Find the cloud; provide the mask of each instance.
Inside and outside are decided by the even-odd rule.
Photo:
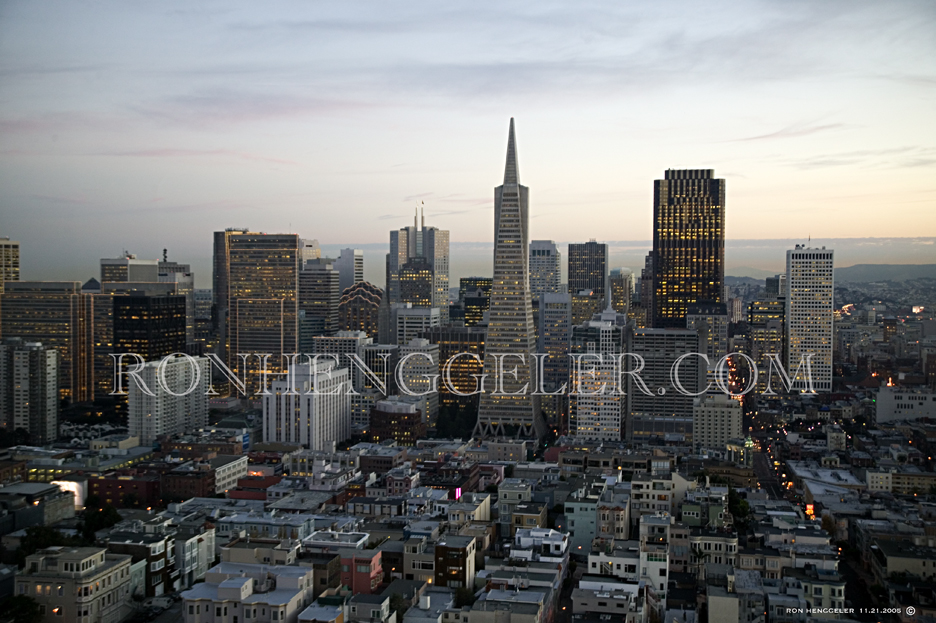
[[[220,149],[203,150],[174,148],[155,148],[138,150],[107,152],[101,152],[93,155],[99,156],[145,158],[175,158],[219,156],[251,161],[267,162],[276,164],[301,165],[297,161],[254,154],[232,150]]]
[[[795,124],[771,133],[738,139],[733,139],[736,141],[752,141],[772,139],[782,139],[806,136],[820,132],[832,130],[850,129],[857,126],[852,126],[840,123],[829,123],[831,124],[814,125]]]

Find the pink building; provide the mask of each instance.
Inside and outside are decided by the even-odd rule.
[[[370,550],[342,549],[340,552],[342,569],[341,578],[342,584],[350,588],[353,594],[374,594],[383,581],[382,558],[382,550]]]

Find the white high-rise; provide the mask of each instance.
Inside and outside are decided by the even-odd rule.
[[[537,386],[536,362],[532,357],[536,347],[529,276],[529,189],[520,184],[513,118],[510,120],[504,183],[495,189],[494,270],[483,371],[496,386],[481,394],[476,435],[483,437],[507,436],[514,427],[519,436],[542,438],[546,431],[538,396],[532,393]],[[499,374],[500,360],[508,372]]]
[[[399,346],[399,353],[401,364],[399,369],[400,377],[408,390],[411,394],[424,395],[426,399],[426,409],[423,413],[424,420],[431,424],[436,422],[439,410],[439,395],[438,388],[440,369],[439,345],[430,343],[426,338],[414,338],[408,344]],[[400,385],[400,392],[403,393],[403,389]]]
[[[285,375],[272,382],[270,393],[263,396],[263,422],[264,440],[268,442],[296,443],[312,450],[329,451],[337,444],[349,438],[351,434],[351,396],[346,389],[351,377],[348,368],[337,368],[332,361],[320,360],[313,376],[311,366],[307,364],[294,366],[290,371],[292,380]]]
[[[180,434],[207,426],[208,414],[210,371],[209,360],[205,357],[188,357],[179,355],[170,359],[147,362],[139,374],[149,392],[145,391],[132,379],[128,384],[128,422],[130,435],[138,436],[142,445],[153,444],[160,435]],[[164,379],[161,384],[157,375]]]
[[[832,390],[834,252],[826,248],[816,249],[797,244],[794,250],[787,250],[786,277],[786,308],[787,372],[793,381],[793,391],[811,391],[826,393]],[[805,377],[807,355],[812,382]],[[802,360],[803,366],[799,374],[793,378]],[[776,382],[772,387],[777,392]]]
[[[530,289],[533,297],[537,298],[546,293],[559,293],[561,282],[561,257],[556,243],[551,240],[535,240],[530,243],[529,257]]]

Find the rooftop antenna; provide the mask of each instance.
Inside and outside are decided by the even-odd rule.
[[[420,201],[421,207],[421,227],[424,231],[425,227],[425,223],[424,206],[424,201]]]

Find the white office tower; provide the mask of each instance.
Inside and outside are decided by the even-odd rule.
[[[151,445],[162,435],[181,434],[207,426],[208,414],[210,371],[209,360],[205,357],[191,357],[178,355],[171,358],[147,362],[138,374],[146,390],[132,379],[128,379],[128,422],[130,435],[139,437],[141,445]]]
[[[637,328],[631,330],[628,340],[627,352],[641,357],[644,368],[636,375],[626,374],[627,387],[628,411],[626,434],[628,441],[645,441],[653,437],[664,438],[668,435],[681,436],[686,443],[692,439],[692,423],[694,411],[694,399],[692,395],[702,390],[705,382],[705,366],[698,357],[689,356],[679,362],[678,369],[674,370],[677,360],[683,355],[700,352],[700,341],[697,331],[684,329]],[[624,372],[636,370],[639,364],[634,356],[623,357]],[[679,391],[672,381],[674,373],[684,391]],[[643,386],[636,379],[643,381]]]
[[[338,259],[334,261],[333,267],[339,272],[339,291],[342,292],[356,283],[364,281],[364,265],[363,250],[347,248],[341,250]]]
[[[101,283],[110,282],[158,282],[159,261],[138,259],[134,254],[125,253],[124,257],[116,258],[104,258],[100,259]]]
[[[441,326],[441,311],[437,308],[413,307],[410,303],[404,304],[393,304],[391,311],[394,340],[394,344],[403,345],[408,344],[411,340],[420,337],[431,328]]]
[[[186,343],[191,344],[195,342],[195,319],[196,315],[195,306],[195,298],[194,273],[189,270],[183,272],[179,271],[165,270],[161,268],[158,277],[158,281],[164,283],[174,283],[176,286],[175,293],[185,297],[186,329]]]
[[[295,365],[289,372],[272,382],[270,393],[263,397],[263,422],[264,440],[268,442],[295,443],[313,450],[326,451],[333,450],[335,446],[351,436],[351,396],[347,390],[350,377],[348,368],[337,368],[332,361],[320,360],[314,372],[310,364]]]
[[[535,240],[530,243],[529,260],[530,285],[531,295],[535,298],[539,298],[546,293],[559,293],[561,282],[561,257],[556,242],[549,240]]]
[[[319,357],[319,361],[331,361],[336,363],[338,367],[352,369],[351,355],[356,355],[363,361],[365,347],[372,344],[373,340],[364,331],[339,331],[333,336],[318,336],[312,339],[313,345],[312,354],[329,355],[329,357]],[[353,389],[357,391],[363,389],[364,375],[359,368],[353,368],[351,379]],[[299,357],[298,363],[306,363],[307,359]]]
[[[59,352],[53,348],[46,348],[39,342],[26,342],[20,338],[12,337],[0,341],[0,423],[8,433],[18,429],[26,430],[35,443],[50,443],[56,441],[58,434],[59,392]]]
[[[804,245],[797,245],[794,250],[787,250],[786,288],[788,293],[786,300],[787,373],[793,381],[793,391],[826,393],[832,391],[833,323],[833,251],[824,248],[818,249],[809,248]],[[808,368],[812,382],[807,377],[806,357],[811,355]],[[796,374],[802,360],[800,372]]]
[[[431,298],[431,306],[439,309],[441,321],[444,325],[448,322],[449,280],[449,231],[436,228],[423,226],[422,239],[423,253],[433,273],[433,286]]]
[[[536,364],[532,356],[536,350],[534,324],[529,279],[529,188],[520,185],[513,118],[511,118],[504,180],[503,185],[495,188],[494,271],[490,301],[488,330],[486,339],[483,372],[495,386],[481,394],[476,435],[482,437],[502,437],[513,433],[519,436],[541,439],[546,431],[540,408],[539,396],[532,393],[537,387]],[[517,374],[498,374],[501,360],[506,371],[516,367]]]
[[[571,340],[571,377],[569,414],[570,432],[579,440],[619,441],[623,438],[626,397],[622,392],[616,390],[619,356],[624,350],[626,316],[615,311],[609,307],[603,312],[595,315],[593,319],[573,328]]]
[[[440,349],[438,344],[433,344],[423,338],[414,338],[408,343],[399,347],[400,364],[399,368],[398,389],[402,395],[425,396],[427,406],[423,413],[424,421],[431,425],[435,423],[438,417],[439,409],[439,396],[438,387],[440,371],[439,360]],[[409,393],[404,392],[404,384]]]
[[[723,393],[698,398],[695,402],[693,416],[693,441],[695,445],[703,449],[715,450],[723,452],[729,440],[743,438],[743,415],[741,402]]]

